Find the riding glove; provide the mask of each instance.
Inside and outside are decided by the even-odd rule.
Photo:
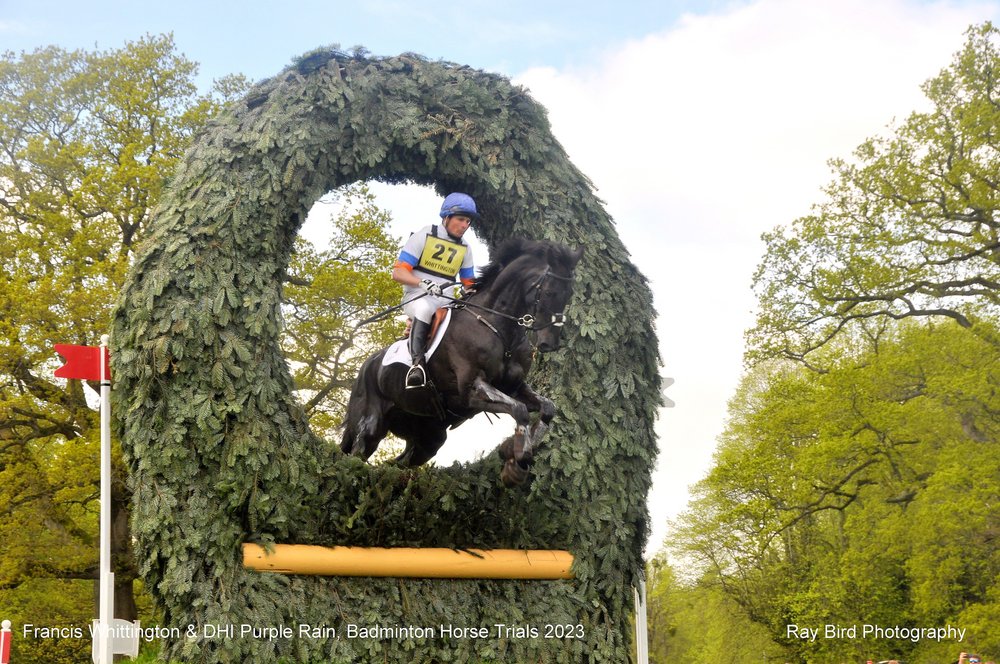
[[[443,294],[442,286],[433,282],[428,279],[423,279],[420,284],[429,294],[440,298]]]

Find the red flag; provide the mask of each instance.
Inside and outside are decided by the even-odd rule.
[[[62,378],[88,380],[101,380],[101,374],[100,360],[102,347],[97,347],[56,344],[53,349],[65,358],[65,364],[55,371],[55,376]],[[110,366],[108,349],[104,348],[104,356],[105,376],[110,379]]]

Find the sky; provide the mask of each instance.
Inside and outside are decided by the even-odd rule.
[[[664,392],[677,406],[661,412],[656,424],[660,451],[649,503],[653,527],[646,555],[658,551],[669,524],[687,505],[689,490],[710,468],[717,438],[725,426],[727,400],[735,393],[743,368],[743,332],[753,324],[752,275],[765,250],[759,235],[808,213],[831,178],[828,159],[849,157],[856,146],[926,105],[919,86],[949,64],[970,24],[1000,20],[1000,1],[841,0],[627,0],[596,3],[469,0],[465,2],[378,0],[306,2],[172,2],[0,0],[0,50],[19,52],[55,44],[65,48],[112,49],[148,34],[172,33],[179,51],[200,64],[199,83],[206,91],[213,79],[239,72],[256,81],[274,75],[299,55],[323,46],[364,47],[375,56],[412,52],[509,76],[548,109],[553,132],[573,161],[593,182],[635,264],[649,278],[654,294],[663,375],[677,381]],[[395,218],[393,231],[400,237],[434,219],[441,201],[427,188],[378,186],[374,190]],[[503,424],[483,425],[473,422],[454,432],[438,457],[439,463],[472,459],[509,433]],[[303,232],[316,241],[323,237],[319,210]],[[486,248],[474,248],[478,265],[486,261]]]

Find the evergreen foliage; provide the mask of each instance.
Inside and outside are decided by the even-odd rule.
[[[641,555],[649,530],[645,500],[656,450],[652,424],[659,397],[658,363],[649,287],[631,263],[589,182],[572,164],[552,136],[543,108],[503,77],[409,54],[381,59],[324,50],[307,54],[213,121],[176,171],[141,247],[116,310],[112,336],[115,412],[133,493],[133,532],[139,569],[171,626],[216,624],[255,625],[478,626],[569,623],[584,626],[583,639],[495,637],[483,639],[179,639],[166,642],[166,655],[184,661],[451,661],[626,662],[632,585],[644,574]],[[501,488],[498,458],[441,469],[406,470],[349,459],[310,430],[280,347],[282,286],[297,231],[312,203],[326,192],[353,182],[372,179],[433,185],[440,192],[466,190],[486,213],[476,233],[490,245],[515,235],[585,246],[561,352],[540,359],[531,381],[557,403],[559,414],[535,463],[531,488],[514,491]],[[241,566],[240,545],[245,540],[326,544],[567,548],[576,555],[575,580],[551,582],[382,580],[280,576],[247,572]]]

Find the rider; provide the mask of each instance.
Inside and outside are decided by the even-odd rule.
[[[403,311],[413,320],[409,338],[409,347],[412,363],[405,380],[407,388],[420,387],[426,384],[426,374],[423,364],[432,317],[437,309],[451,301],[442,296],[445,289],[453,285],[457,276],[464,287],[471,287],[474,279],[474,269],[471,249],[463,237],[473,221],[480,219],[475,202],[470,195],[455,192],[445,198],[440,211],[441,224],[427,226],[412,234],[403,247],[393,268],[392,278],[403,285]]]

